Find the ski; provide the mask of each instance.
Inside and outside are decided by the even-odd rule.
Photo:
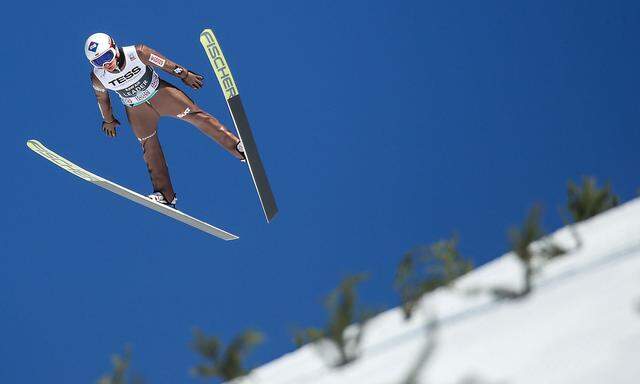
[[[90,182],[114,193],[186,224],[224,240],[234,240],[239,238],[239,237],[186,214],[178,210],[156,202],[142,195],[96,175],[73,163],[49,149],[37,140],[28,140],[27,145],[33,151],[65,170],[86,181]]]
[[[261,203],[267,222],[271,221],[278,211],[275,199],[255,141],[235,81],[215,35],[211,29],[205,29],[200,36],[200,40],[218,80],[224,95],[238,135],[244,146],[246,161]]]

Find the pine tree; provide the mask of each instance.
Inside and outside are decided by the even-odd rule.
[[[200,329],[195,329],[192,348],[202,356],[208,362],[197,365],[191,372],[198,377],[207,378],[217,377],[227,381],[243,376],[247,375],[250,371],[244,368],[243,360],[252,348],[263,340],[263,334],[253,330],[248,330],[239,335],[234,338],[224,351],[222,342],[215,336],[206,336]]]
[[[329,320],[327,324],[323,329],[315,328],[309,328],[296,332],[294,336],[294,341],[298,346],[324,339],[330,340],[336,347],[340,356],[337,366],[346,365],[356,358],[350,351],[348,346],[351,341],[356,347],[361,339],[366,321],[373,316],[372,312],[359,309],[357,303],[357,297],[356,286],[368,277],[364,274],[359,274],[345,278],[336,289],[333,290],[327,297],[325,301],[325,306],[329,314]],[[358,327],[355,337],[349,339],[345,338],[345,331],[349,326],[356,324]]]
[[[569,181],[567,190],[568,196],[568,208],[573,216],[575,222],[583,221],[618,205],[620,200],[612,191],[611,187],[608,183],[604,188],[598,188],[596,179],[592,177],[584,177],[582,187],[576,185],[573,181]]]
[[[541,208],[539,205],[535,205],[531,210],[524,223],[521,229],[513,228],[510,230],[509,235],[513,251],[521,262],[524,268],[524,282],[525,284],[520,296],[526,295],[531,292],[532,284],[533,272],[532,260],[534,256],[531,246],[532,243],[541,238],[544,234],[540,226]]]
[[[129,383],[134,384],[142,384],[143,382],[141,377],[137,376],[130,378],[131,375],[127,375],[130,366],[131,358],[131,346],[126,346],[123,356],[117,355],[113,355],[111,359],[114,367],[112,373],[103,375],[97,382],[97,384],[125,384]]]
[[[461,256],[458,250],[459,239],[456,235],[449,239],[439,241],[427,247],[418,247],[405,254],[398,266],[395,278],[395,287],[401,297],[403,311],[407,320],[411,317],[414,307],[423,295],[443,286],[450,286],[454,280],[472,270],[472,263]]]

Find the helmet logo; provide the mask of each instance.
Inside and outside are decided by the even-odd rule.
[[[98,43],[94,42],[90,42],[89,47],[88,45],[88,50],[92,52],[96,52],[97,51]]]

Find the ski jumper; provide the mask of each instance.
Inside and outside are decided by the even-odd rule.
[[[100,101],[104,101],[104,95],[107,89],[116,92],[125,106],[127,117],[134,133],[142,145],[143,157],[148,169],[154,192],[161,192],[167,201],[172,201],[175,196],[167,165],[158,136],[157,128],[160,117],[167,116],[184,120],[197,127],[205,134],[217,142],[237,158],[242,158],[236,148],[239,140],[216,119],[193,102],[185,93],[168,82],[161,79],[150,64],[143,62],[135,46],[119,47],[120,57],[118,64],[119,71],[111,72],[101,68],[94,68],[92,74],[93,85],[103,117],[105,117],[104,108]]]

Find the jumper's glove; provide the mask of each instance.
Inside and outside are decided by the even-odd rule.
[[[183,83],[194,89],[200,89],[203,85],[204,76],[198,74],[191,71],[187,71],[187,75],[181,79]]]
[[[112,121],[109,122],[105,121],[102,122],[102,129],[105,134],[110,137],[115,137],[117,132],[116,131],[116,127],[121,123],[114,117]]]

